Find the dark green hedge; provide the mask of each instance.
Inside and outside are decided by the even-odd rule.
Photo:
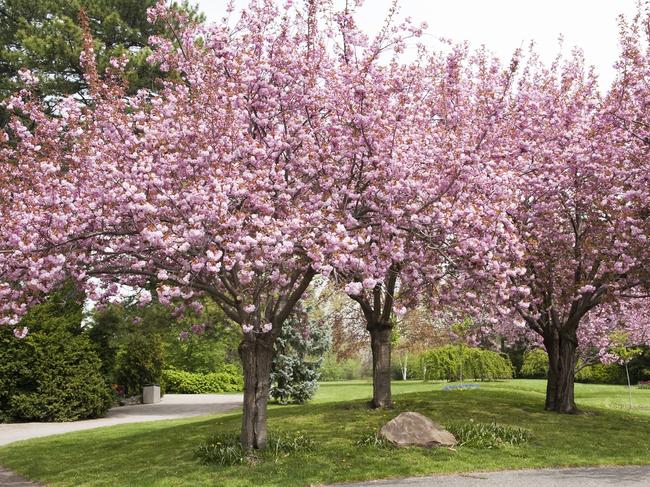
[[[120,352],[117,358],[117,364],[116,379],[118,384],[124,387],[127,396],[141,396],[144,385],[161,384],[164,361],[162,339],[157,335],[147,335],[139,333],[131,333],[127,338],[124,348]]]
[[[240,392],[243,388],[243,379],[241,371],[235,365],[226,365],[218,372],[214,372],[205,374],[188,372],[174,369],[165,369],[163,372],[163,382],[166,393],[195,394],[235,392]]]
[[[6,326],[0,332],[0,421],[71,421],[103,416],[113,402],[113,393],[100,372],[101,363],[90,341],[83,335],[75,335],[62,330],[58,330],[31,333],[21,340],[15,338]]]

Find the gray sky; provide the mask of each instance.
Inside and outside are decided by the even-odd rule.
[[[565,52],[574,46],[583,48],[588,63],[595,65],[600,74],[601,86],[607,86],[615,74],[612,67],[618,55],[617,16],[622,13],[631,16],[636,10],[636,0],[406,0],[401,0],[401,16],[411,16],[417,22],[426,21],[429,25],[425,42],[436,47],[438,37],[445,37],[457,41],[468,40],[473,47],[484,44],[504,60],[508,60],[514,50],[522,45],[526,47],[530,40],[536,40],[538,50],[545,60],[551,60],[558,51],[558,37],[563,34]],[[391,0],[366,0],[355,19],[368,34],[376,33],[383,21]],[[225,11],[226,0],[194,0],[210,21],[219,20]],[[234,0],[238,10],[247,4],[249,0]]]

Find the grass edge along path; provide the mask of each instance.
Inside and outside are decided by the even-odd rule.
[[[586,409],[584,414],[569,416],[543,412],[543,381],[510,381],[499,383],[487,383],[474,390],[442,392],[440,384],[395,383],[395,409],[377,412],[366,407],[370,384],[360,382],[324,384],[314,403],[302,406],[272,407],[269,422],[271,432],[301,432],[314,440],[315,447],[312,451],[298,452],[259,464],[222,467],[202,465],[194,456],[195,447],[216,431],[236,432],[240,424],[239,412],[209,417],[123,425],[21,442],[0,449],[0,464],[30,479],[52,486],[185,486],[220,485],[237,487],[265,485],[272,486],[301,486],[375,479],[509,469],[606,465],[650,465],[650,416],[644,408],[650,404],[650,391],[635,391],[635,397],[641,403],[640,411],[601,407],[619,404],[618,396],[625,397],[625,389],[617,386],[578,386],[577,391],[578,405]],[[472,421],[524,427],[532,432],[532,439],[524,445],[487,449],[461,447],[455,449],[391,449],[356,445],[360,438],[406,409],[418,411],[441,423]]]

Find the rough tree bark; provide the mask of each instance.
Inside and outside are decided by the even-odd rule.
[[[545,410],[573,414],[578,412],[574,398],[574,381],[577,358],[576,352],[578,343],[575,330],[563,327],[559,329],[547,329],[543,336],[544,345],[549,356],[549,368],[546,393]]]
[[[240,344],[239,351],[244,373],[244,392],[242,426],[240,441],[245,450],[264,449],[267,445],[268,438],[267,429],[267,406],[270,384],[270,373],[273,354],[273,337],[270,332],[256,337],[245,337]]]
[[[378,323],[368,328],[371,336],[371,345],[373,364],[373,392],[372,407],[377,408],[387,408],[392,406],[391,381],[391,336],[392,328]]]
[[[366,320],[366,328],[369,332],[371,337],[371,346],[373,365],[373,398],[370,405],[375,408],[388,408],[392,406],[391,383],[391,360],[392,316],[399,269],[398,265],[394,264],[389,268],[384,284],[378,284],[373,288],[371,297],[363,295],[351,296],[360,306]]]

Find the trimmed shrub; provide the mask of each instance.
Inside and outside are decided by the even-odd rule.
[[[238,392],[243,390],[243,377],[241,372],[235,365],[225,365],[220,371],[205,374],[189,372],[173,369],[165,369],[162,374],[164,387],[167,393],[191,394],[223,393],[226,392]]]
[[[451,381],[466,380],[487,380],[508,379],[512,378],[513,368],[507,356],[492,351],[462,346],[447,345],[429,350],[419,355],[419,369],[423,380],[447,380]]]
[[[114,396],[101,373],[101,363],[91,343],[85,335],[75,335],[63,330],[52,330],[31,333],[21,341],[15,338],[5,326],[0,332],[0,420],[4,422],[13,421],[72,421],[103,416],[112,404]]]
[[[530,378],[546,378],[548,370],[548,354],[543,350],[538,348],[531,350],[525,352],[522,366],[520,376]]]
[[[161,384],[162,378],[162,370],[164,362],[162,341],[158,335],[147,335],[139,333],[132,333],[128,338],[124,348],[120,353],[117,359],[117,368],[116,377],[117,383],[125,388],[126,395],[131,396],[141,395],[144,385]]]

